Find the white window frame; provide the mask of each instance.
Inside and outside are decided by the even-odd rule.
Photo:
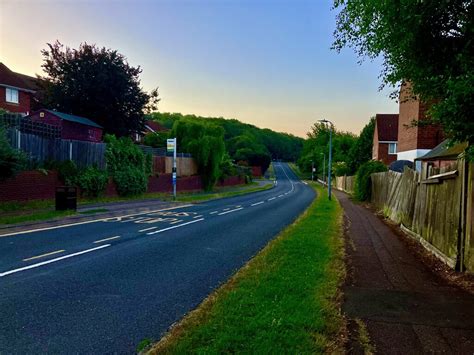
[[[396,155],[397,153],[397,143],[393,142],[394,143],[388,143],[388,154],[391,155]],[[394,149],[391,149],[392,148]]]
[[[5,99],[7,103],[10,103],[19,104],[19,91],[18,89],[6,87],[5,94],[6,92],[6,96]]]

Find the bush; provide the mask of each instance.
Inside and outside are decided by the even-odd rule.
[[[144,136],[144,145],[149,146],[156,148],[166,147],[166,141],[168,137],[168,134],[164,132],[159,132],[161,133],[154,132],[156,133],[149,133]]]
[[[27,162],[26,155],[22,152],[11,147],[6,135],[6,132],[2,125],[0,125],[0,180],[3,180],[12,177],[17,173],[25,168]]]
[[[363,201],[370,200],[371,196],[371,174],[379,172],[383,172],[387,171],[387,167],[381,162],[372,160],[365,163],[361,165],[357,171],[356,175],[355,188],[355,196],[358,200]]]
[[[145,155],[141,149],[134,145],[131,139],[127,137],[123,137],[118,139],[114,136],[110,135],[106,135],[105,140],[107,144],[106,157],[108,171],[115,181],[119,195],[123,196],[136,195],[146,192],[148,179],[152,172],[152,160],[151,155]]]
[[[74,185],[77,183],[77,179],[79,174],[79,170],[74,162],[75,161],[68,160],[64,161],[46,161],[40,168],[48,170],[57,170],[59,179],[66,185]]]
[[[123,196],[138,195],[146,192],[148,179],[147,178],[142,170],[138,168],[129,166],[124,166],[124,168],[116,171],[114,175],[114,180],[116,184],[118,195]]]
[[[75,181],[77,185],[81,190],[81,193],[86,196],[93,197],[97,197],[101,195],[105,191],[108,181],[108,176],[107,172],[99,169],[95,167],[88,167],[79,173],[76,178]]]

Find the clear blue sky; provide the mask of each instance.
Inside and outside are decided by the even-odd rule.
[[[351,50],[338,54],[330,49],[336,14],[331,8],[332,1],[326,0],[303,1],[299,0],[275,1],[265,0],[242,1],[234,0],[88,1],[66,0],[59,1],[45,0],[0,0],[0,60],[13,70],[27,74],[41,73],[41,49],[57,39],[74,48],[84,41],[119,50],[134,65],[139,65],[143,68],[142,85],[147,91],[159,85],[161,98],[160,111],[190,113],[207,116],[221,116],[303,136],[317,119],[324,118],[332,120],[338,128],[358,133],[373,114],[397,112],[399,106],[388,98],[388,92],[378,92],[380,62],[366,62],[360,66]]]

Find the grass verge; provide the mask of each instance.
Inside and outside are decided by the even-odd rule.
[[[311,180],[311,173],[306,173],[302,172],[298,166],[294,163],[288,163],[288,164],[293,172],[302,180]]]
[[[150,354],[165,353],[308,353],[340,350],[338,338],[344,324],[340,309],[339,287],[345,276],[343,257],[342,218],[342,211],[338,201],[324,198],[323,190],[317,186],[318,196],[306,211],[225,284],[212,294],[197,308],[176,325],[156,344],[149,350]]]
[[[28,214],[8,215],[4,216],[0,216],[0,225],[5,224],[13,224],[45,220],[72,215],[75,214],[75,211],[62,211],[48,210],[46,211],[37,211],[33,213]]]

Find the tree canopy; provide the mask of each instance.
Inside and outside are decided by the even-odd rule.
[[[334,6],[338,13],[333,47],[338,51],[347,46],[353,48],[361,57],[375,58],[381,56],[385,62],[382,73],[383,85],[389,84],[395,86],[404,81],[412,82],[413,94],[426,102],[434,103],[430,113],[433,121],[441,124],[448,135],[455,140],[472,142],[474,138],[474,121],[471,116],[474,111],[474,8],[473,0],[411,0],[391,1],[369,0],[334,0]]]
[[[268,167],[271,159],[280,159],[288,161],[296,161],[299,157],[302,150],[304,139],[285,133],[276,132],[269,129],[261,129],[255,126],[243,123],[234,119],[215,118],[203,117],[192,115],[184,115],[177,113],[165,113],[155,112],[147,116],[148,119],[155,120],[165,127],[170,128],[178,121],[185,120],[194,122],[207,123],[222,128],[224,133],[225,147],[231,159],[236,162],[240,161],[244,161],[251,165],[261,166],[264,172]]]
[[[142,68],[129,65],[125,57],[117,51],[84,43],[77,49],[66,48],[58,41],[53,44],[48,44],[48,48],[42,51],[44,62],[42,67],[46,75],[40,79],[40,103],[45,107],[68,113],[86,117],[91,119],[104,127],[106,133],[112,133],[120,136],[124,136],[134,132],[141,132],[144,126],[144,113],[155,109],[159,100],[156,88],[149,94],[141,89],[139,76]]]

